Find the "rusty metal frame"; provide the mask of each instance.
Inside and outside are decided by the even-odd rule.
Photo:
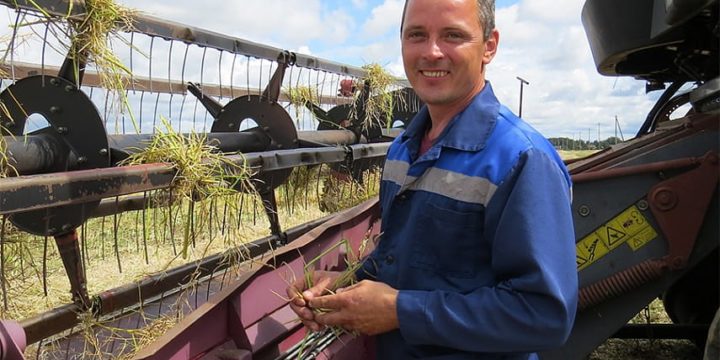
[[[206,257],[200,260],[147,277],[140,281],[105,291],[92,298],[92,312],[98,316],[109,315],[135,305],[159,295],[167,293],[177,288],[179,284],[184,284],[196,277],[202,278],[217,273],[229,265],[224,262],[224,254],[220,253]],[[21,324],[27,337],[27,343],[31,344],[73,328],[78,322],[77,313],[82,311],[78,303],[61,306],[29,319],[22,320]],[[242,251],[247,253],[249,257],[256,257],[270,250],[272,244],[278,240],[277,236],[270,235],[229,251]],[[337,215],[331,215],[288,229],[286,234],[289,241],[294,241],[312,229],[331,219]]]
[[[106,198],[165,188],[170,185],[175,173],[170,164],[157,163],[141,165],[76,171],[43,175],[23,176],[3,179],[0,183],[0,214],[9,214],[63,205],[76,204],[99,200]],[[341,147],[315,148],[271,151],[228,156],[229,160],[239,164],[246,164],[256,171],[260,172],[287,169],[299,166],[316,165],[326,163],[351,162],[355,160],[378,158],[384,157],[390,144],[385,142],[376,144],[363,144]]]
[[[274,257],[262,261],[267,264],[243,275],[240,280],[216,295],[213,301],[203,305],[155,342],[135,355],[135,359],[169,359],[176,360],[193,358],[206,353],[230,340],[232,346],[244,354],[239,359],[251,359],[253,354],[270,350],[281,353],[289,349],[292,344],[282,341],[289,338],[296,339],[304,334],[304,329],[298,324],[291,326],[281,326],[295,317],[288,309],[287,301],[279,297],[266,296],[263,302],[252,301],[262,294],[270,294],[274,291],[283,292],[287,284],[282,276],[286,272],[303,273],[306,262],[321,254],[325,255],[315,264],[318,269],[338,269],[344,266],[345,254],[336,248],[332,251],[324,252],[342,239],[348,239],[356,252],[363,238],[369,234],[371,239],[378,235],[379,203],[375,199],[345,211],[286,246],[276,250]],[[371,240],[367,251],[375,245]]]

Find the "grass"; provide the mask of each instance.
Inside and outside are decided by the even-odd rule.
[[[379,64],[373,63],[362,66],[366,73],[365,77],[359,80],[357,86],[360,89],[364,88],[365,83],[368,83],[370,87],[370,93],[367,101],[365,105],[365,116],[361,119],[357,119],[358,115],[356,106],[358,102],[356,101],[351,109],[350,118],[355,119],[360,122],[363,130],[376,127],[382,128],[388,126],[392,126],[392,118],[394,103],[402,99],[402,97],[394,97],[391,88],[397,80]],[[360,96],[361,92],[357,92],[354,96]]]

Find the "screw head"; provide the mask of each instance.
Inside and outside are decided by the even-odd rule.
[[[641,200],[637,202],[637,207],[641,210],[647,210],[649,206],[648,202],[645,200]]]
[[[51,84],[55,86],[59,86],[59,82],[58,79],[54,78],[53,78],[51,79],[50,80],[50,84]]]
[[[586,205],[581,205],[578,210],[579,215],[583,217],[586,217],[590,215],[591,211],[591,209]]]
[[[106,156],[108,154],[108,150],[107,148],[103,148],[99,150],[99,154],[102,156]]]
[[[66,127],[62,127],[62,126],[57,128],[57,132],[60,134],[66,134],[68,132],[68,128]]]
[[[75,90],[75,87],[71,85],[66,85],[65,87],[65,91],[67,92],[71,92]]]
[[[86,163],[88,159],[87,158],[86,156],[79,156],[77,160],[78,164],[82,164]]]
[[[67,231],[71,230],[72,226],[69,224],[64,224],[63,226],[62,224],[61,230],[63,231]]]
[[[54,114],[58,114],[62,112],[62,108],[59,106],[51,106],[50,108],[50,112]]]

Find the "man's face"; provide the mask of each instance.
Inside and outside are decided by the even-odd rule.
[[[484,87],[484,68],[493,58],[497,45],[498,35],[495,30],[488,39],[483,39],[483,30],[479,22],[476,0],[410,0],[407,6],[402,33],[402,49],[403,61],[407,77],[419,97],[429,105],[450,105],[467,103]]]

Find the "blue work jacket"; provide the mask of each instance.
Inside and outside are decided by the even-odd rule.
[[[463,111],[456,115],[426,154],[418,155],[421,140],[430,122],[428,110],[423,107],[403,134],[396,138],[389,150],[381,182],[382,235],[379,243],[357,274],[359,278],[381,281],[399,290],[397,305],[399,329],[379,336],[376,340],[378,359],[533,359],[536,351],[560,346],[568,337],[575,315],[578,291],[573,226],[571,212],[571,181],[564,164],[550,143],[535,130],[498,102],[487,82],[484,88]]]

